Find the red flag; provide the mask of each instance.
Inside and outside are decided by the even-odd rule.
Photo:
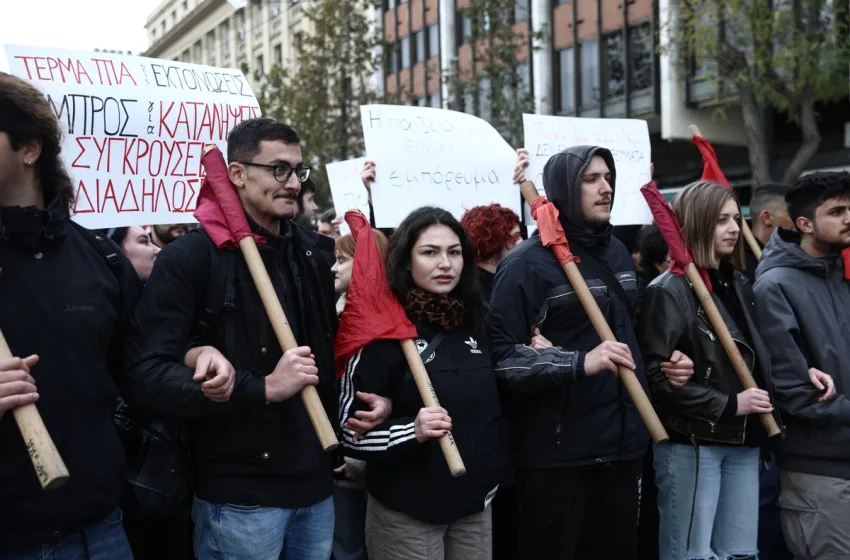
[[[686,266],[694,261],[685,243],[678,220],[675,213],[654,182],[654,180],[641,187],[641,191],[652,213],[659,230],[668,246],[670,257],[670,271],[676,274],[684,275]],[[706,269],[698,268],[698,269],[710,293],[712,288]]]
[[[702,156],[704,163],[704,169],[701,179],[705,181],[710,181],[718,183],[724,186],[728,189],[731,189],[731,185],[726,178],[721,169],[714,149],[710,143],[703,137],[694,135],[692,140],[697,146]]]
[[[265,238],[251,232],[245,213],[234,187],[229,178],[224,157],[217,147],[202,155],[201,161],[205,169],[205,176],[200,191],[194,216],[202,225],[204,229],[218,248],[235,249],[242,238],[252,235],[257,243],[265,243]]]
[[[562,226],[558,219],[559,213],[555,205],[542,196],[538,196],[532,201],[531,212],[539,232],[542,245],[551,248],[558,261],[562,266],[571,261],[580,261],[571,252]]]
[[[844,276],[845,280],[850,280],[850,246],[842,251],[842,256],[844,264]]]
[[[360,211],[351,210],[345,213],[345,219],[356,241],[356,246],[350,285],[343,314],[334,345],[337,369],[337,377],[341,377],[347,360],[359,350],[375,340],[382,339],[406,340],[416,338],[417,330],[408,318],[403,308],[390,289],[384,266],[373,231],[368,221]]]

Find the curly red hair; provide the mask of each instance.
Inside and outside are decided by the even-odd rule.
[[[511,231],[521,221],[515,212],[498,204],[492,204],[487,206],[476,206],[466,211],[462,217],[461,224],[468,234],[476,251],[477,262],[485,262],[499,255],[511,239]]]

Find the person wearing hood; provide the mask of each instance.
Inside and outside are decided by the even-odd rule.
[[[770,238],[757,269],[754,289],[757,323],[770,351],[775,400],[785,423],[786,436],[779,449],[780,488],[779,507],[786,544],[797,559],[850,558],[850,400],[846,397],[850,386],[850,285],[846,279],[840,251],[850,246],[850,175],[846,172],[820,172],[804,176],[785,196],[795,230],[776,229]]]
[[[519,546],[522,558],[614,558],[626,560],[636,557],[639,486],[643,458],[650,437],[625,389],[614,374],[618,366],[633,368],[646,391],[647,382],[634,328],[637,278],[630,252],[612,234],[610,219],[616,183],[615,161],[609,149],[577,145],[551,157],[542,170],[546,196],[556,206],[573,253],[581,259],[577,265],[619,342],[601,341],[552,251],[542,245],[537,233],[513,250],[498,266],[491,299],[491,334],[496,375],[506,394],[505,408],[514,461],[519,508]],[[662,367],[665,374],[681,383],[693,374],[693,363],[678,351]],[[514,178],[521,184],[525,179],[521,168]]]
[[[133,558],[122,524],[123,514],[119,505],[123,489],[124,450],[113,422],[122,337],[129,316],[142,288],[138,277],[116,244],[79,226],[69,218],[75,187],[61,159],[61,126],[45,96],[25,80],[0,72],[0,323],[0,328],[15,358],[0,359],[0,541],[0,558],[7,560],[33,560],[37,558],[88,558],[94,560],[121,560]],[[59,489],[43,491],[12,412],[15,408],[34,402],[71,476]]]

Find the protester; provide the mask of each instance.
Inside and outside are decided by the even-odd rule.
[[[333,548],[333,560],[365,560],[367,556],[365,537],[365,525],[367,502],[367,494],[365,490],[365,461],[346,457],[343,464],[335,469],[336,481],[334,492],[335,520]],[[352,235],[348,234],[336,239],[335,250],[336,261],[331,270],[334,276],[334,288],[339,297],[336,306],[338,316],[342,315],[345,307],[346,297],[351,281],[353,260],[357,242]],[[386,258],[387,248],[387,240],[381,232],[373,230],[382,260]],[[354,431],[367,431],[356,416],[350,420],[347,426]],[[359,393],[358,398],[371,406],[375,406],[370,395]],[[362,417],[364,410],[357,413]]]
[[[331,209],[319,215],[317,222],[318,233],[331,237],[335,239],[340,238],[340,227],[342,220],[338,218],[335,209]]]
[[[319,208],[314,199],[316,191],[313,181],[309,177],[301,184],[301,188],[297,200],[298,212],[294,220],[295,223],[302,228],[316,230],[316,214]]]
[[[346,453],[368,461],[365,485],[369,494],[365,531],[370,560],[489,560],[492,555],[491,512],[490,505],[505,467],[506,458],[497,390],[486,339],[484,304],[477,286],[474,249],[458,221],[443,209],[423,207],[411,213],[400,225],[388,244],[387,271],[389,284],[419,332],[417,344],[442,406],[424,407],[397,340],[376,340],[358,352],[346,364],[340,396],[340,412]],[[345,424],[362,407],[352,399],[356,391],[368,391],[389,397],[393,403],[392,417],[358,439]],[[453,479],[437,440],[450,429],[467,470],[464,475]]]
[[[488,206],[476,206],[466,211],[461,218],[461,224],[469,236],[475,250],[475,262],[478,269],[479,282],[484,300],[489,303],[493,282],[498,264],[522,239],[519,222],[519,216],[513,211],[498,204],[492,204]]]
[[[0,328],[15,358],[0,361],[0,555],[5,560],[34,560],[49,557],[123,560],[132,558],[118,505],[124,488],[124,454],[112,417],[118,395],[114,379],[120,371],[119,358],[126,322],[141,289],[138,277],[114,243],[75,224],[68,216],[74,197],[74,186],[61,160],[61,128],[49,103],[35,87],[20,79],[0,72],[0,294]],[[71,476],[61,488],[43,491],[11,410],[37,401],[38,410]]]
[[[711,324],[707,320],[686,276],[667,271],[647,287],[638,332],[656,410],[670,437],[670,442],[655,445],[655,467],[660,519],[659,548],[661,560],[704,557],[757,559],[759,491],[758,468],[760,448],[767,438],[757,415],[774,412],[768,391],[760,388],[744,389]],[[770,387],[770,361],[752,316],[753,299],[751,286],[740,270],[743,265],[740,207],[733,193],[720,184],[702,181],[687,185],[674,199],[673,208],[682,227],[683,237],[698,267],[707,269],[716,303],[759,387]],[[679,350],[693,356],[695,376],[683,384],[670,382],[661,370],[670,353]]]
[[[307,385],[315,385],[330,417],[335,419],[334,359],[332,343],[336,320],[330,263],[326,262],[320,249],[327,238],[293,225],[301,183],[307,179],[311,169],[303,164],[298,134],[290,127],[265,117],[240,122],[228,135],[228,170],[252,229],[266,239],[260,250],[295,337],[302,347],[282,352],[241,252],[215,248],[204,229],[183,237],[162,251],[134,316],[126,347],[126,359],[137,403],[155,412],[188,418],[197,462],[197,482],[193,516],[195,524],[195,553],[198,558],[278,558],[327,559],[331,553],[333,522],[331,459],[323,451],[298,392]],[[221,304],[205,311],[211,290]]]
[[[770,238],[773,231],[777,228],[792,229],[794,226],[789,215],[784,195],[791,189],[789,185],[774,183],[768,183],[757,188],[750,202],[750,212],[753,235],[762,251]],[[758,262],[748,243],[744,245],[745,256],[745,267],[743,271],[751,283],[755,283],[756,269]]]
[[[634,368],[643,387],[646,383],[633,323],[637,278],[629,251],[612,234],[610,219],[616,175],[612,153],[601,147],[577,146],[550,157],[543,171],[545,194],[557,208],[572,251],[582,259],[577,263],[619,342],[601,342],[552,251],[542,245],[537,233],[510,253],[498,266],[491,300],[493,348],[497,376],[508,393],[507,415],[517,476],[520,558],[614,558],[627,560],[635,557],[641,460],[649,441],[648,433],[626,391],[612,372],[619,366]],[[664,372],[685,379],[693,373],[691,360],[677,352]]]
[[[801,560],[850,557],[850,466],[847,390],[850,386],[850,328],[847,317],[850,306],[850,290],[840,252],[850,245],[850,173],[821,172],[803,176],[785,197],[795,230],[775,229],[767,245],[757,271],[755,298],[758,327],[769,345],[776,402],[786,426],[786,437],[780,446],[779,459],[781,492],[779,500],[783,533],[790,552]]]
[[[150,275],[157,256],[161,250],[151,239],[139,225],[128,227],[112,228],[106,231],[105,235],[113,241],[117,243],[131,263],[142,281],[146,282]]]
[[[150,237],[153,244],[161,249],[181,237],[194,228],[194,226],[187,224],[160,224],[151,227]]]

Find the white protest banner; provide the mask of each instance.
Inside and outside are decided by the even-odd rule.
[[[650,180],[651,149],[647,121],[635,119],[581,118],[523,114],[525,148],[529,151],[529,166],[526,172],[526,178],[534,182],[539,191],[543,193],[543,167],[550,156],[575,145],[591,145],[605,147],[613,153],[616,169],[616,188],[611,218],[612,225],[632,225],[653,223],[652,215],[640,191],[640,187]],[[523,204],[527,224],[533,224],[527,204]]]
[[[237,123],[260,115],[259,105],[242,71],[126,55],[11,45],[4,45],[11,73],[31,82],[45,94],[63,129],[62,157],[76,187],[76,199],[72,209],[74,220],[88,228],[195,222],[193,215],[202,179],[201,157],[203,144],[214,143],[226,154],[226,135]]]
[[[366,105],[360,107],[367,157],[376,162],[376,180],[371,189],[377,227],[396,227],[412,210],[425,205],[440,206],[460,219],[465,210],[475,206],[498,203],[520,213],[520,199],[517,186],[511,181],[517,154],[489,123],[472,115],[441,109],[410,106]]]
[[[330,190],[337,216],[343,220],[340,226],[340,231],[342,235],[350,233],[350,229],[344,219],[345,212],[349,210],[359,210],[369,219],[369,211],[368,194],[361,179],[361,172],[366,160],[365,157],[327,164],[326,169],[328,177]]]

